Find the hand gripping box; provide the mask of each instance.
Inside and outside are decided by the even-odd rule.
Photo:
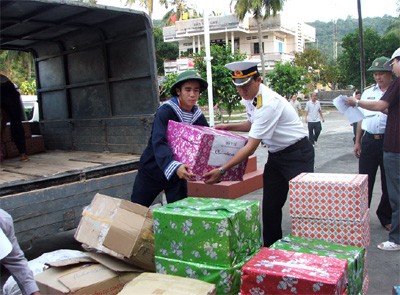
[[[334,294],[338,295],[345,294],[347,283],[347,260],[330,257],[325,257],[316,255],[276,249],[263,248],[242,267],[242,281],[240,291],[240,295],[265,294]]]
[[[167,135],[169,144],[175,156],[175,160],[183,163],[192,166],[192,171],[196,176],[196,180],[204,180],[203,174],[215,168],[222,166],[232,158],[247,142],[247,138],[243,136],[228,131],[220,130],[208,127],[187,124],[170,120],[168,124]],[[247,159],[227,171],[225,175],[220,179],[223,181],[241,181],[245,172]]]
[[[355,295],[362,294],[364,278],[365,258],[365,249],[361,247],[357,247],[349,245],[343,245],[316,239],[312,239],[288,235],[271,245],[271,249],[287,250],[302,253],[312,254],[322,256],[326,256],[344,259],[348,260],[348,282],[347,293],[350,295]]]
[[[83,210],[81,219],[75,234],[75,239],[91,248],[93,248],[110,255],[147,270],[155,271],[154,256],[154,240],[152,212],[146,207],[129,201],[100,194],[96,194],[91,203]]]

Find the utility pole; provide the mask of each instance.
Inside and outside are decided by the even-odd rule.
[[[338,41],[337,26],[337,20],[334,19],[333,21],[334,29],[334,39],[333,37],[334,41],[333,46],[334,56],[334,60],[337,60],[338,54],[338,43],[337,39]]]
[[[358,18],[359,34],[359,38],[360,58],[360,63],[361,83],[361,88],[360,90],[362,93],[365,87],[365,79],[366,81],[365,72],[365,67],[364,48],[363,29],[362,17],[361,8],[361,0],[357,0],[358,12]]]

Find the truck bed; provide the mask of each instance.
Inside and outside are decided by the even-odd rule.
[[[26,162],[20,162],[19,158],[5,159],[0,165],[0,196],[33,190],[43,188],[54,185],[64,184],[86,179],[90,179],[117,173],[129,171],[137,169],[140,156],[120,153],[101,153],[81,151],[68,151],[55,150],[30,156],[30,161]]]
[[[0,168],[0,207],[10,213],[14,220],[15,230],[18,240],[24,249],[28,249],[33,241],[40,238],[76,228],[80,220],[83,208],[90,203],[96,193],[101,193],[118,198],[129,199],[139,163],[139,156],[127,154],[86,152],[78,151],[59,151],[55,150],[30,156],[30,162],[20,162],[19,158],[7,159],[2,162]]]

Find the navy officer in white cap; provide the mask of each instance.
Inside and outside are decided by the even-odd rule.
[[[211,184],[219,182],[220,178],[225,172],[246,159],[255,152],[260,143],[266,144],[268,148],[268,160],[264,167],[263,184],[263,232],[264,246],[269,246],[282,237],[282,210],[287,198],[289,187],[289,180],[303,172],[313,172],[315,155],[313,146],[308,139],[308,134],[295,110],[286,99],[263,84],[257,68],[258,62],[244,61],[230,63],[225,66],[231,70],[232,80],[241,96],[245,101],[247,120],[240,123],[217,124],[214,128],[233,131],[249,132],[248,142],[233,158],[218,169],[214,169],[205,174],[206,180],[205,182]]]

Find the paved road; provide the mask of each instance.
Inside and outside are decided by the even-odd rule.
[[[325,113],[325,123],[323,123],[323,129],[316,150],[315,172],[328,173],[357,173],[358,169],[358,164],[356,159],[353,154],[352,128],[343,116],[336,111],[330,111]],[[379,194],[380,182],[379,177],[377,177],[372,204],[370,209],[371,243],[367,251],[367,263],[370,282],[367,295],[374,295],[391,294],[391,290],[393,285],[400,285],[400,251],[392,252],[385,252],[377,249],[376,245],[381,242],[387,240],[388,236],[388,232],[380,225],[375,213],[380,196]],[[35,258],[43,253],[62,248],[67,249],[80,249],[80,245],[73,239],[73,230],[53,237],[36,242],[31,249],[26,251],[26,254],[29,259]],[[283,226],[284,234],[290,234],[291,225],[289,215],[289,202],[287,202],[284,208],[284,213]],[[261,146],[256,151],[258,166],[261,169],[265,163],[267,155],[267,149]],[[246,199],[253,199],[262,200],[262,190],[258,190],[241,198]],[[3,272],[1,279],[3,283],[5,277]]]

